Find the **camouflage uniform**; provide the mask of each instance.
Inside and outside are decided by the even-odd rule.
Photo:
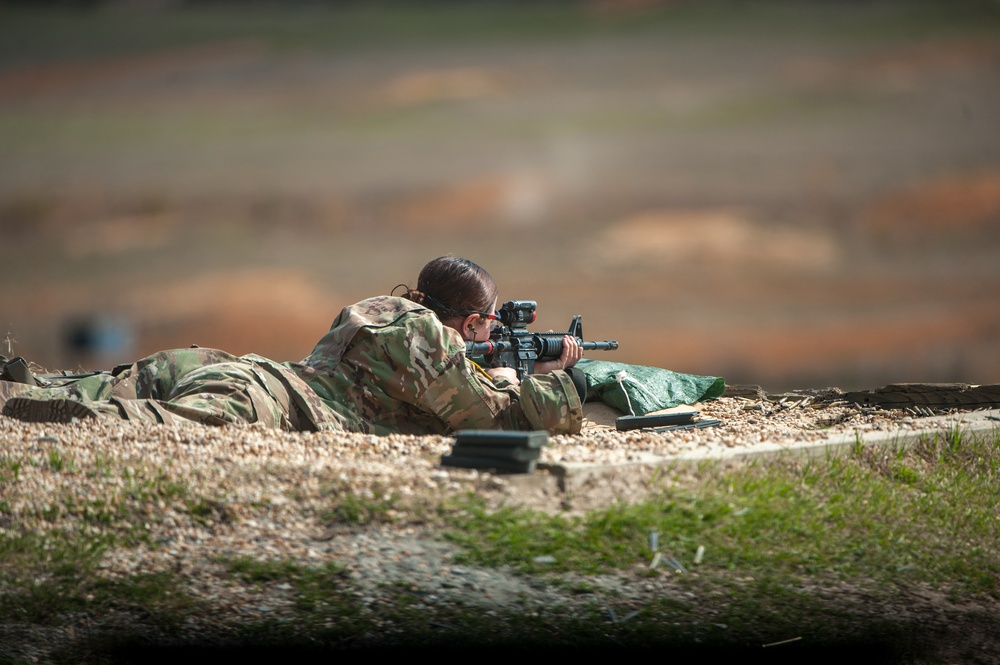
[[[215,425],[243,422],[293,430],[343,429],[346,421],[326,407],[306,384],[286,366],[256,355],[236,356],[214,349],[192,348],[159,352],[115,373],[98,373],[82,378],[50,378],[48,387],[35,387],[22,383],[0,381],[0,404],[5,415],[28,420],[67,421],[74,417],[106,416],[143,422],[175,424],[194,422]]]
[[[579,433],[582,423],[582,403],[570,375],[563,371],[526,377],[519,387],[504,378],[494,379],[465,356],[465,342],[458,332],[444,325],[432,311],[406,299],[382,296],[369,299],[344,309],[308,357],[299,363],[289,365],[319,396],[325,404],[345,418],[351,430],[375,433],[445,434],[461,429],[547,430],[551,433]]]
[[[0,402],[4,415],[27,420],[67,421],[74,417],[104,416],[154,423],[196,422],[214,425],[243,422],[285,429],[309,431],[339,429],[373,433],[445,434],[460,429],[547,430],[552,433],[578,433],[582,423],[582,404],[571,377],[562,371],[530,376],[517,387],[505,379],[493,379],[465,356],[465,342],[457,331],[443,325],[433,312],[404,298],[376,297],[344,309],[310,355],[300,363],[278,363],[254,354],[238,357],[219,350],[198,348],[162,351],[119,371],[80,378],[51,380],[46,388],[0,380]]]

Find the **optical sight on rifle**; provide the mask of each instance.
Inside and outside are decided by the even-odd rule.
[[[480,342],[466,342],[466,353],[468,357],[482,357],[490,367],[511,367],[515,369],[519,380],[534,372],[534,363],[542,361],[551,361],[559,358],[563,349],[563,337],[567,335],[575,337],[583,350],[615,350],[619,347],[617,340],[584,342],[582,330],[582,315],[574,316],[567,332],[556,333],[552,332],[542,333],[528,331],[527,326],[536,320],[536,302],[527,300],[513,300],[505,302],[497,313],[500,323],[492,332],[488,341]]]

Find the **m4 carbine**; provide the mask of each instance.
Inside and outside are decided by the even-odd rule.
[[[519,380],[533,373],[535,362],[559,359],[563,349],[563,337],[567,335],[575,337],[583,350],[617,350],[619,345],[616,340],[587,342],[582,339],[582,315],[574,316],[567,332],[556,333],[552,332],[542,333],[528,331],[526,327],[536,319],[536,301],[506,301],[497,313],[500,323],[492,332],[488,341],[480,342],[466,342],[466,355],[471,358],[481,356],[490,367],[511,367],[515,369]]]

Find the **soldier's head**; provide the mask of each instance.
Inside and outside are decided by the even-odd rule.
[[[482,341],[489,337],[491,321],[496,320],[495,313],[498,292],[495,282],[487,271],[472,261],[452,256],[443,256],[431,261],[424,266],[419,275],[416,289],[408,289],[404,297],[422,304],[436,313],[443,323],[459,331],[465,339]]]

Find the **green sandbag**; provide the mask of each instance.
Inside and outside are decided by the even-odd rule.
[[[586,375],[588,400],[597,399],[625,413],[640,416],[659,410],[716,398],[722,395],[725,389],[724,378],[677,373],[661,368],[604,361],[582,360],[576,366]],[[626,374],[620,384],[617,377],[623,370]]]

